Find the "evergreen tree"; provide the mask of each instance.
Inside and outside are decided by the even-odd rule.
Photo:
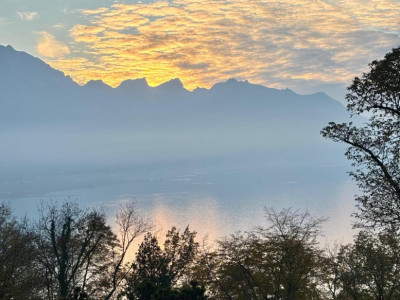
[[[187,275],[189,272],[189,267],[194,260],[197,253],[198,244],[194,240],[196,233],[190,231],[188,226],[182,234],[174,227],[167,233],[163,249],[159,245],[157,237],[150,233],[146,235],[138,250],[135,261],[132,265],[132,273],[130,277],[124,294],[130,299],[147,300],[153,299],[156,297],[179,294],[189,290],[182,290],[176,289],[187,280]],[[192,291],[198,290],[193,286]]]

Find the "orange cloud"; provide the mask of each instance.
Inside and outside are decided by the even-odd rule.
[[[400,23],[400,3],[396,0],[313,1],[305,0],[285,0],[281,1],[263,0],[237,1],[219,0],[176,0],[171,2],[159,1],[147,4],[118,4],[93,10],[81,10],[90,25],[76,25],[69,32],[75,43],[71,44],[72,54],[70,59],[57,59],[47,61],[71,76],[81,84],[91,79],[100,79],[115,87],[124,79],[145,77],[152,86],[179,76],[187,88],[192,89],[198,86],[210,87],[214,82],[233,77],[277,87],[300,81],[312,80],[324,83],[344,82],[350,79],[373,58],[382,54],[398,43]]]
[[[37,48],[38,53],[43,56],[50,58],[54,58],[61,57],[65,55],[70,53],[69,47],[63,43],[57,40],[56,39],[52,34],[45,32],[40,32],[41,36],[38,41]]]

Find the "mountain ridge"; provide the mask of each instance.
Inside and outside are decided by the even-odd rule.
[[[125,90],[142,93],[146,91],[176,92],[193,93],[195,94],[201,92],[224,90],[231,88],[241,88],[266,89],[278,92],[287,92],[302,96],[308,96],[316,94],[322,95],[340,103],[323,92],[318,92],[311,94],[301,95],[288,88],[282,89],[271,88],[260,84],[254,84],[246,80],[241,81],[234,78],[221,82],[214,83],[210,88],[198,87],[191,91],[185,88],[182,82],[179,78],[170,79],[156,86],[150,86],[145,77],[128,79],[121,82],[117,87],[113,87],[105,83],[100,79],[93,79],[81,85],[76,82],[68,75],[63,72],[52,67],[44,61],[26,52],[16,50],[10,45],[4,46],[0,44],[0,79],[10,78],[1,72],[6,66],[10,67],[10,63],[15,63],[17,57],[24,62],[24,68],[27,72],[23,75],[20,73],[16,74],[12,74],[24,80],[40,79],[43,78],[42,74],[35,74],[39,71],[44,71],[49,73],[55,79],[49,82],[60,84],[59,82],[63,80],[72,88],[93,90],[97,89],[101,91],[108,90],[109,92]],[[42,83],[37,85],[41,87],[47,86]],[[34,66],[36,70],[32,69]],[[31,74],[34,76],[29,76]]]
[[[0,139],[2,147],[0,154],[0,164],[27,164],[32,162],[42,164],[87,164],[98,165],[127,164],[144,161],[153,162],[179,160],[199,160],[215,157],[235,156],[237,160],[244,160],[256,153],[266,153],[264,160],[276,158],[280,161],[294,157],[308,161],[318,158],[317,163],[330,165],[336,156],[331,156],[330,146],[318,134],[322,127],[330,121],[347,121],[347,112],[342,104],[323,93],[300,95],[289,89],[275,89],[232,78],[213,85],[210,89],[200,88],[190,91],[185,89],[180,79],[176,78],[155,87],[150,87],[145,78],[126,80],[114,89],[100,80],[92,80],[81,87],[68,76],[29,54],[17,51],[10,47],[0,46],[0,129]]]

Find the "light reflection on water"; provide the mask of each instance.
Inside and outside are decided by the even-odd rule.
[[[9,200],[17,214],[35,217],[37,213],[37,207],[42,200],[62,201],[68,198],[88,207],[103,205],[111,218],[120,204],[125,201],[134,201],[140,211],[153,220],[159,231],[165,231],[174,226],[184,229],[188,224],[191,230],[196,230],[201,238],[205,236],[211,241],[239,230],[249,230],[258,225],[265,225],[263,207],[272,207],[278,209],[286,207],[303,210],[309,210],[313,215],[330,218],[323,228],[328,241],[349,242],[352,236],[350,215],[354,208],[353,194],[357,191],[345,173],[347,166],[313,167],[293,167],[287,168],[253,168],[238,170],[227,169],[210,172],[202,170],[180,170],[172,172],[161,171],[153,174],[137,174],[136,170],[119,170],[74,174],[74,182],[54,187],[54,179],[61,183],[63,178],[44,178],[34,179],[28,184],[15,183],[8,185],[9,189],[3,189],[2,199]],[[83,182],[86,184],[79,184],[75,182]]]

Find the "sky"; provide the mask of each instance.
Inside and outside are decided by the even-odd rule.
[[[209,88],[215,83],[234,78],[277,88],[290,88],[299,93],[312,93],[322,91],[341,101],[352,78],[367,71],[367,66],[373,59],[380,58],[392,48],[400,45],[400,0],[394,0],[219,0],[120,1],[104,0],[0,0],[0,45],[12,45],[17,50],[25,51],[42,59],[53,67],[62,71],[80,84],[99,79],[114,87],[118,86],[123,80],[146,77],[149,85],[154,86],[174,78],[180,78],[186,88],[192,90],[198,86]]]

